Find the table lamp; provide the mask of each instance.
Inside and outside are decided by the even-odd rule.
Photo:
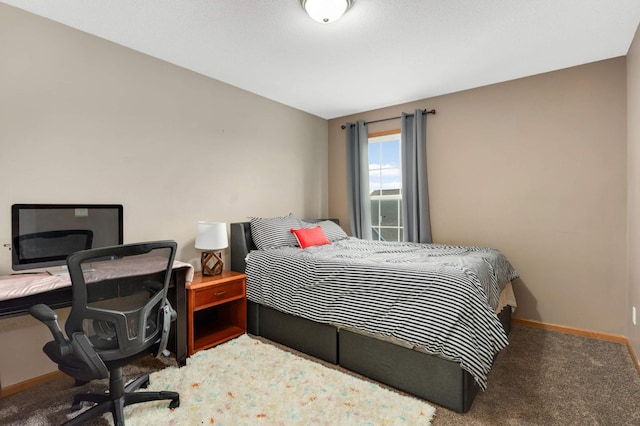
[[[217,275],[221,273],[223,268],[223,262],[220,254],[214,252],[228,247],[227,231],[225,222],[198,221],[198,230],[195,242],[195,248],[202,251],[201,256],[202,275]],[[212,267],[208,264],[213,261]]]

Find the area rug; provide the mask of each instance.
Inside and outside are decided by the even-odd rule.
[[[340,425],[430,425],[436,409],[423,401],[394,392],[375,384],[327,367],[247,336],[247,334],[208,350],[197,352],[187,360],[187,367],[170,367],[151,374],[149,390],[172,390],[180,393],[180,407],[169,410],[167,401],[151,402],[125,407],[126,425],[193,425],[197,424],[232,425],[308,425],[315,424]],[[112,423],[111,415],[105,417]]]

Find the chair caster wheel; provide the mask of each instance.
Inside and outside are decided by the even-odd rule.
[[[180,405],[180,400],[178,399],[174,400],[172,400],[169,405],[169,408],[172,409],[178,408]]]

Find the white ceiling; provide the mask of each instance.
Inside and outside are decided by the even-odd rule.
[[[640,20],[640,0],[355,0],[353,7],[339,20],[330,24],[319,24],[308,17],[296,0],[1,0],[12,5],[312,114],[329,119],[596,61],[626,55]]]

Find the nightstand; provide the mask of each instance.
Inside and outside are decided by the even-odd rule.
[[[200,273],[196,273],[191,284],[186,287],[187,293],[188,315],[188,354],[192,355],[196,351],[209,348],[246,333],[247,316],[246,311],[246,274],[224,270],[221,274],[210,276],[204,276]]]

